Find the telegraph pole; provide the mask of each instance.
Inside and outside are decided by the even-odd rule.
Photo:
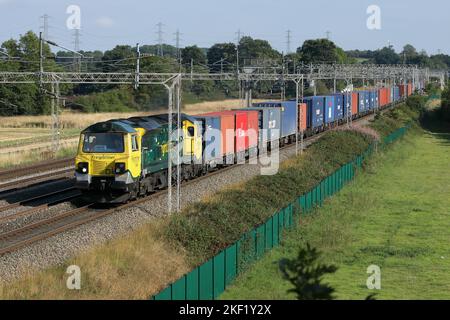
[[[329,40],[331,39],[331,31],[326,31],[326,39]]]
[[[158,32],[157,30],[158,38],[158,55],[160,56],[164,56],[163,47],[163,33],[162,29],[163,25],[160,21],[156,26],[158,27]]]

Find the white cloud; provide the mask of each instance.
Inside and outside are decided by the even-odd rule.
[[[99,18],[96,21],[97,26],[104,28],[109,28],[113,26],[114,25],[114,21],[109,17],[104,16]],[[3,0],[0,0],[1,1]]]

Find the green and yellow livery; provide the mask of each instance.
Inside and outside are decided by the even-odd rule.
[[[112,120],[95,124],[82,131],[75,161],[76,170],[75,174],[77,187],[91,200],[98,202],[124,202],[168,186],[168,161],[170,146],[177,145],[176,137],[169,142],[169,135],[168,114],[162,114],[154,116]],[[201,129],[195,119],[183,113],[180,118],[183,132],[180,140],[182,144],[182,168],[181,173],[183,179],[189,179],[199,175],[203,169],[202,162],[202,142]],[[174,118],[172,129],[175,133],[177,122]],[[175,169],[172,176],[176,179]]]

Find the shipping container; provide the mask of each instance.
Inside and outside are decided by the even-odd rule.
[[[379,108],[380,107],[379,102],[379,92],[378,90],[374,90],[375,100],[375,108]]]
[[[372,110],[378,107],[378,92],[375,90],[370,90],[368,91],[369,97],[369,110]]]
[[[384,104],[384,91],[385,93],[384,88],[379,88],[377,92],[378,92],[379,102],[379,107],[382,108],[383,108]]]
[[[281,108],[259,107],[251,107],[240,110],[250,110],[258,112],[258,121],[259,135],[258,133],[260,143],[266,143],[274,141],[279,139],[280,134],[281,116]]]
[[[359,114],[363,113],[367,111],[366,108],[366,91],[358,91],[358,114]],[[367,101],[367,106],[368,104],[368,99]]]
[[[307,106],[307,127],[311,129],[318,128],[322,126],[323,126],[324,122],[324,113],[323,115],[324,107],[324,98],[322,97],[313,96],[311,97],[306,97],[302,100]]]
[[[245,148],[248,149],[257,148],[258,144],[259,126],[259,116],[258,111],[254,110],[242,110],[242,111],[247,113],[247,129],[245,132],[245,137],[246,139],[245,144]]]
[[[222,163],[223,157],[224,155],[222,146],[221,127],[221,116],[195,116],[196,121],[201,122],[201,132],[203,140],[203,159],[205,163],[215,162],[218,163]]]
[[[308,118],[307,104],[305,103],[299,103],[299,129],[298,127],[299,132],[307,130],[307,116]]]
[[[358,104],[359,106],[358,93],[356,92],[352,92],[352,97],[351,101],[352,105],[351,108],[352,112],[352,116],[354,116],[358,114]]]
[[[334,115],[335,105],[335,100],[333,96],[324,96],[324,121],[326,123],[331,123],[335,121]]]
[[[345,118],[349,116],[351,116],[352,110],[351,111],[352,105],[352,93],[350,92],[345,92],[347,93],[343,93],[343,118]]]
[[[379,105],[381,109],[389,104],[389,98],[390,92],[389,88],[382,88],[378,90],[379,100]]]
[[[396,102],[400,100],[401,98],[400,91],[400,87],[398,86],[394,86],[394,101]]]
[[[226,163],[232,163],[234,160],[234,156],[236,148],[235,143],[236,138],[235,135],[235,125],[236,127],[235,119],[235,115],[230,113],[222,112],[213,112],[197,115],[198,116],[216,116],[220,117],[220,122],[222,140],[221,145],[222,149],[222,153],[226,159]]]
[[[343,94],[339,93],[334,93],[336,94],[333,94],[335,100],[334,103],[334,114],[335,122],[344,118],[344,108],[345,110],[344,102],[344,98]]]
[[[270,107],[281,108],[281,133],[280,137],[284,138],[296,134],[297,130],[296,126],[297,126],[296,116],[297,114],[297,107],[295,101],[285,101],[281,102],[268,102],[256,103],[252,105],[255,107]]]

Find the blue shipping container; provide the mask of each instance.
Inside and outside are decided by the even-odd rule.
[[[278,140],[281,133],[280,131],[281,121],[281,108],[265,107],[252,107],[241,109],[244,110],[251,110],[258,111],[258,117],[259,125],[258,123],[259,133],[259,142],[262,143],[272,142],[273,141]]]
[[[267,102],[257,103],[252,106],[257,107],[270,107],[281,108],[281,130],[280,137],[286,137],[291,135],[295,135],[297,132],[297,122],[296,118],[298,106],[297,106],[295,101],[285,101],[281,102]]]
[[[344,118],[344,113],[345,109],[344,102],[344,95],[339,93],[335,94],[334,93],[335,102],[334,117],[336,121]]]
[[[400,90],[399,86],[395,86],[394,89],[394,101],[399,101],[400,99]]]
[[[324,98],[315,96],[313,97],[307,97],[303,99],[303,102],[307,104],[307,127],[310,128],[317,128],[323,126],[324,122],[324,116],[323,112],[324,108]]]
[[[325,96],[324,99],[325,100],[324,113],[325,123],[329,123],[334,122],[335,118],[334,115],[335,111],[335,100],[333,96]]]
[[[362,113],[366,111],[366,92],[364,91],[358,91],[358,113]]]
[[[350,117],[352,116],[352,112],[351,108],[352,104],[352,92],[348,92],[343,94],[343,117],[345,118]]]
[[[371,90],[369,92],[369,110],[371,110],[375,108],[375,91]]]
[[[222,138],[220,133],[221,127],[221,118],[218,116],[195,116],[196,121],[201,123],[202,130],[203,144],[203,160],[207,163],[214,161],[218,161],[223,159],[222,151]]]

